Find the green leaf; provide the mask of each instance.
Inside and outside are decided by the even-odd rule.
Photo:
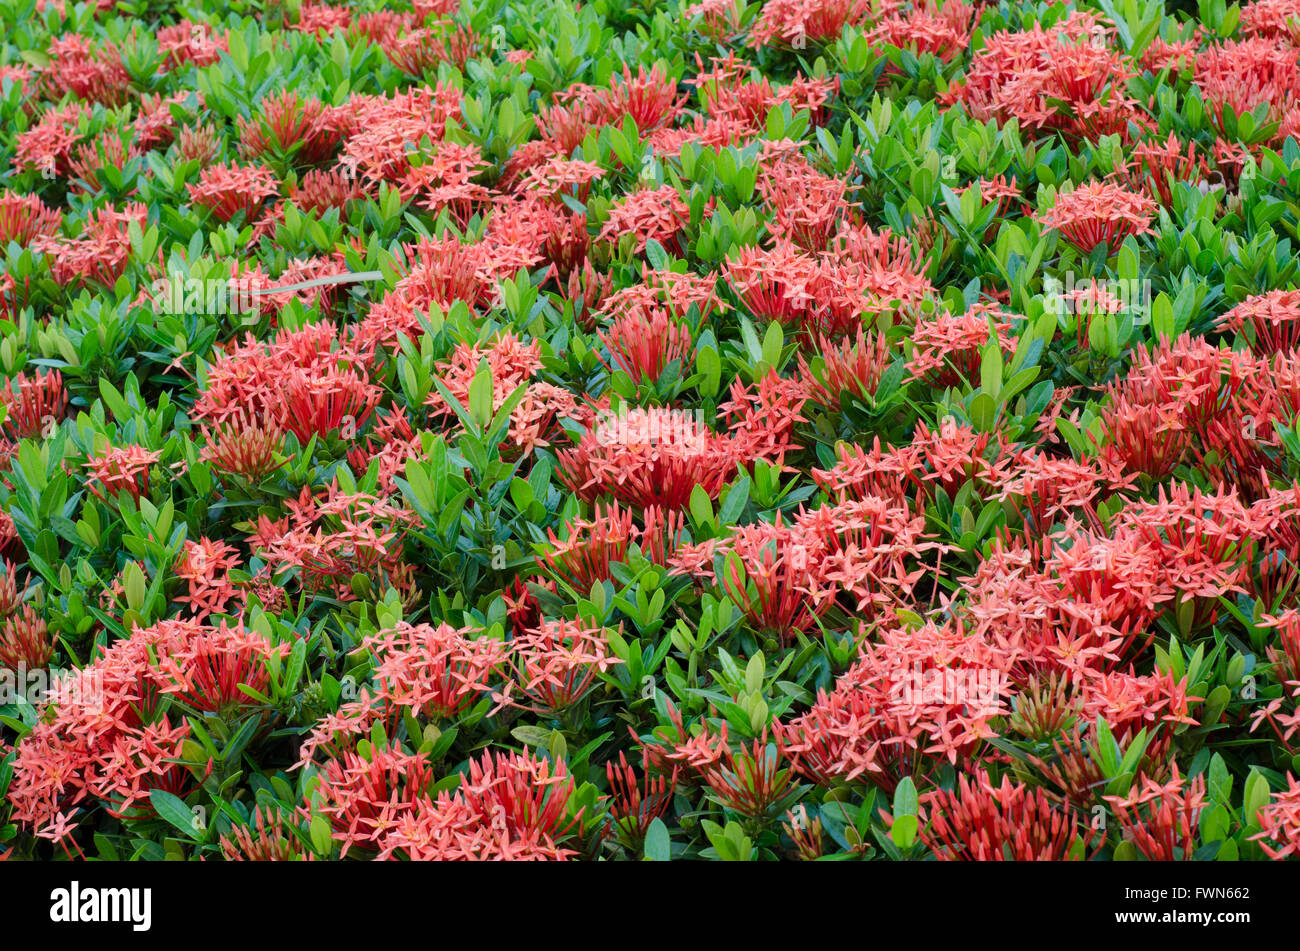
[[[762,345],[762,360],[771,367],[778,367],[783,346],[783,331],[781,325],[776,321],[772,321],[765,332]]]
[[[1221,803],[1229,803],[1233,784],[1233,778],[1222,756],[1216,752],[1211,758],[1208,770],[1207,781],[1207,791],[1211,799],[1216,800]]]
[[[660,818],[655,818],[648,827],[645,839],[643,852],[645,861],[668,861],[671,855],[670,838],[667,828]]]
[[[321,855],[327,855],[331,853],[334,845],[329,822],[322,815],[315,815],[309,825],[309,834],[314,850]]]
[[[1268,803],[1270,796],[1270,790],[1267,780],[1262,774],[1252,767],[1245,784],[1243,812],[1243,819],[1247,825],[1256,823],[1258,811]]]
[[[748,476],[744,476],[729,488],[719,509],[718,518],[719,524],[728,525],[734,524],[743,511],[749,499],[750,493],[751,481]]]
[[[159,817],[163,819],[190,838],[196,840],[202,837],[203,829],[198,823],[196,814],[178,797],[171,793],[161,789],[153,789],[150,793],[150,800]]]
[[[1107,723],[1104,718],[1099,718],[1096,723],[1097,747],[1103,769],[1107,778],[1118,774],[1120,761],[1119,748]]]
[[[714,517],[712,504],[707,492],[702,486],[697,484],[693,488],[689,502],[689,508],[692,516],[697,524],[710,526],[714,524]]]
[[[918,813],[919,801],[916,787],[911,777],[905,777],[896,788],[893,805],[893,815],[896,820],[903,816],[914,816]]]
[[[655,270],[662,271],[667,271],[669,264],[668,256],[662,245],[656,240],[652,238],[647,241],[645,252],[645,256]]]
[[[979,432],[991,432],[994,426],[997,418],[997,404],[995,399],[986,392],[980,392],[972,399],[970,413],[971,421]]]
[[[480,429],[487,427],[493,418],[493,406],[494,386],[493,375],[485,357],[481,361],[469,388],[469,414]]]
[[[696,367],[702,378],[699,385],[700,394],[705,397],[713,397],[718,393],[720,384],[722,369],[721,359],[713,346],[701,346],[696,357]]]
[[[919,825],[917,815],[908,815],[896,817],[890,831],[890,839],[901,849],[909,849],[915,841]]]
[[[981,363],[981,390],[994,400],[998,400],[1002,387],[1003,359],[1001,349],[995,337],[986,345]]]

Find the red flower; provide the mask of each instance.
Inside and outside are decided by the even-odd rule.
[[[49,49],[50,63],[40,73],[40,84],[46,98],[56,102],[69,92],[77,100],[114,106],[124,104],[130,93],[131,77],[123,63],[121,54],[114,43],[108,42],[96,49],[87,38],[75,33],[51,36]]]
[[[203,67],[219,61],[221,52],[229,49],[227,36],[217,36],[209,24],[183,19],[173,25],[159,27],[156,34],[159,52],[167,58],[165,69],[177,69],[188,63]]]
[[[1014,178],[1000,174],[991,178],[981,177],[967,184],[953,188],[955,194],[962,196],[971,188],[977,188],[983,204],[995,204],[997,208],[997,217],[1003,217],[1011,213],[1022,198],[1022,193]]]
[[[1152,123],[1125,92],[1128,82],[1136,73],[1111,38],[1112,33],[1093,11],[1076,11],[1046,30],[1037,26],[1029,30],[1000,32],[988,37],[959,82],[939,101],[963,103],[969,113],[981,122],[1018,120],[1023,128],[1036,133],[1060,131],[1072,139],[1093,139],[1113,133],[1127,138],[1130,121],[1147,128]]]
[[[663,65],[657,63],[648,73],[644,66],[639,66],[635,77],[626,63],[621,76],[617,74],[610,76],[609,87],[595,92],[591,101],[602,118],[611,124],[620,124],[623,116],[632,117],[642,137],[669,123],[679,112],[686,97],[679,94],[677,81],[667,75]],[[573,94],[575,87],[570,86],[565,95]]]
[[[171,674],[187,671],[187,649],[206,629],[193,621],[163,621],[150,627],[136,627],[129,637],[113,642],[99,657],[57,684],[39,722],[18,744],[10,795],[16,820],[43,837],[70,844],[76,813],[102,806],[109,814],[128,820],[155,818],[149,792],[159,788],[183,797],[193,788],[194,776],[178,762],[190,730],[186,724],[174,726],[162,712],[161,695],[177,686]]]
[[[113,498],[121,491],[126,491],[136,502],[150,490],[150,468],[162,457],[162,452],[146,450],[136,444],[123,447],[107,447],[98,454],[88,458],[85,467],[88,472],[88,487],[98,498]]]
[[[1205,159],[1197,154],[1195,142],[1188,142],[1185,147],[1171,130],[1168,138],[1163,144],[1156,142],[1140,142],[1132,145],[1128,164],[1120,173],[1132,188],[1140,188],[1166,208],[1173,208],[1172,190],[1176,182],[1196,183],[1208,177],[1209,172]]]
[[[469,774],[455,794],[443,792],[434,803],[420,802],[415,810],[398,812],[395,827],[385,838],[380,859],[399,854],[411,860],[558,860],[572,857],[574,852],[556,844],[581,826],[582,807],[571,814],[575,786],[562,761],[554,765],[526,754],[487,753],[470,763]]]
[[[1290,693],[1292,700],[1297,696],[1295,688],[1300,687],[1300,612],[1293,609],[1285,611],[1276,617],[1262,615],[1259,625],[1277,631],[1278,645],[1267,645],[1266,653],[1274,670],[1274,678],[1288,689],[1284,694]],[[1277,731],[1286,745],[1297,727],[1297,719],[1294,714],[1274,720],[1275,707],[1271,705],[1260,714],[1256,714],[1256,723],[1252,727],[1252,732],[1263,718],[1271,720],[1276,731],[1279,724],[1288,727],[1285,733]]]
[[[1170,398],[1169,387],[1175,380],[1156,378],[1151,386],[1138,373],[1112,383],[1108,388],[1110,402],[1103,414],[1103,424],[1109,437],[1109,446],[1127,469],[1145,474],[1154,479],[1161,479],[1171,474],[1182,461],[1190,448],[1194,434],[1185,421],[1185,406],[1181,401]]]
[[[12,241],[26,247],[36,236],[52,236],[57,233],[62,221],[62,211],[45,207],[39,196],[34,194],[21,195],[6,189],[0,196],[0,247],[6,247]]]
[[[415,87],[388,96],[355,94],[329,117],[330,126],[345,134],[341,164],[354,172],[354,177],[367,180],[375,184],[385,181],[393,183],[412,167],[411,157],[417,153],[407,147],[427,139],[434,144],[443,141],[447,120],[460,117],[460,89],[439,83],[435,88]]]
[[[1054,206],[1036,218],[1044,225],[1044,231],[1058,230],[1065,239],[1082,253],[1089,254],[1100,244],[1106,247],[1108,256],[1114,254],[1128,236],[1152,232],[1150,225],[1155,212],[1155,203],[1144,195],[1128,191],[1116,185],[1095,182],[1058,194]]]
[[[248,160],[291,155],[295,165],[315,165],[329,158],[338,146],[339,137],[327,121],[329,108],[316,99],[303,98],[290,89],[268,96],[261,101],[257,114],[251,119],[240,117],[237,121],[240,154]],[[262,179],[267,185],[275,186],[273,179]],[[259,180],[251,180],[250,185],[257,184]]]
[[[490,189],[480,184],[473,183],[472,179],[490,167],[477,146],[442,142],[432,156],[424,155],[412,159],[412,166],[396,183],[403,195],[419,195],[421,205],[436,215],[445,209],[449,211],[453,219],[464,228],[476,212],[490,208],[494,196]]]
[[[1195,850],[1199,817],[1205,801],[1205,777],[1202,773],[1188,783],[1180,777],[1178,767],[1174,763],[1172,779],[1162,785],[1143,775],[1137,789],[1124,796],[1105,796],[1124,832],[1124,839],[1133,843],[1137,850],[1152,861],[1190,860]]]
[[[1266,610],[1275,611],[1293,602],[1300,579],[1300,484],[1294,483],[1285,489],[1271,490],[1251,506],[1250,517],[1254,527],[1253,533],[1259,558],[1249,575],[1248,586],[1252,596],[1259,599]],[[1300,664],[1295,674],[1300,680]]]
[[[1253,352],[1262,356],[1269,356],[1286,351],[1293,351],[1300,347],[1300,290],[1274,290],[1261,294],[1248,297],[1225,313],[1218,320],[1218,327],[1246,335]]]
[[[63,106],[46,110],[28,130],[18,134],[13,162],[15,168],[35,169],[48,176],[62,176],[67,174],[69,157],[73,148],[83,136],[78,130],[81,120],[92,114],[89,104],[73,100]]]
[[[1211,122],[1229,141],[1236,138],[1228,129],[1224,116],[1229,107],[1238,117],[1263,105],[1267,108],[1264,123],[1279,123],[1300,94],[1300,50],[1260,37],[1209,46],[1197,54],[1193,80],[1199,88]]]
[[[182,557],[175,570],[176,575],[187,582],[188,595],[180,600],[188,606],[196,619],[202,620],[212,613],[224,613],[227,605],[237,592],[228,577],[229,571],[238,567],[240,563],[234,548],[222,542],[215,542],[202,536],[198,542],[186,541]]]
[[[993,722],[1006,712],[1005,701],[1012,690],[1007,675],[1014,655],[980,637],[969,635],[960,621],[940,627],[930,623],[916,630],[888,623],[880,626],[880,643],[864,642],[858,660],[836,683],[831,693],[822,692],[809,712],[777,728],[777,737],[783,751],[795,761],[797,769],[821,786],[864,776],[891,793],[904,776],[920,777],[934,770],[942,758],[954,765],[976,754],[986,738],[994,735]]]
[[[219,838],[222,854],[226,861],[314,861],[316,856],[304,848],[300,834],[292,827],[293,823],[277,809],[259,806],[254,806],[251,825],[237,824]]]
[[[1180,600],[1199,599],[1206,616],[1197,618],[1197,623],[1209,623],[1215,612],[1218,597],[1241,589],[1249,563],[1253,523],[1235,490],[1221,490],[1211,494],[1177,483],[1168,492],[1161,486],[1156,501],[1133,503],[1121,511],[1116,528],[1132,528],[1158,549],[1162,560],[1161,573],[1180,594]]]
[[[1246,817],[1248,823],[1251,818],[1256,818],[1261,831],[1250,838],[1260,841],[1260,846],[1271,859],[1280,860],[1296,854],[1300,847],[1300,781],[1287,772],[1288,788],[1272,795],[1269,802],[1258,810],[1257,817]]]
[[[614,204],[600,233],[600,238],[617,242],[627,233],[636,237],[635,252],[643,253],[649,241],[655,240],[673,254],[681,253],[677,237],[689,222],[690,210],[673,185],[665,185],[658,188],[633,191]]]
[[[541,712],[554,713],[564,711],[582,699],[595,685],[599,674],[622,661],[613,656],[603,629],[584,625],[581,621],[554,620],[542,622],[537,628],[517,634],[512,642],[513,652],[520,669],[518,680],[521,692]]]
[[[833,413],[838,412],[845,397],[852,397],[869,404],[894,356],[890,340],[884,335],[868,334],[859,328],[856,338],[847,337],[837,345],[828,337],[817,335],[810,349],[814,356],[810,364],[801,351],[798,357],[798,376],[810,402],[824,407]]]
[[[213,162],[219,153],[219,141],[214,127],[209,124],[188,125],[181,128],[177,135],[177,149],[182,159],[196,161],[204,165]]]
[[[643,841],[653,820],[664,814],[670,803],[676,783],[676,770],[670,777],[646,775],[639,781],[625,754],[620,750],[617,763],[612,758],[606,765],[606,775],[610,785],[609,810],[611,822],[608,832],[635,843]]]
[[[429,70],[436,70],[440,63],[448,62],[463,70],[467,61],[482,50],[483,40],[473,29],[465,25],[443,21],[432,27],[422,27],[405,31],[400,35],[385,35],[377,42],[396,67],[409,76],[421,77]]]
[[[490,249],[484,244],[464,246],[453,237],[442,240],[425,240],[407,249],[412,262],[393,290],[372,307],[357,329],[357,345],[368,352],[380,345],[396,349],[400,334],[416,340],[422,332],[418,314],[427,314],[432,305],[447,310],[456,301],[463,301],[475,312],[485,309],[493,298],[498,275],[504,276],[505,269],[489,258]]]
[[[1088,849],[1099,850],[1106,835],[1094,842],[1095,834],[1078,813],[1053,805],[1042,788],[1032,788],[1003,776],[1000,786],[994,786],[986,771],[980,770],[970,775],[958,774],[956,791],[937,790],[922,797],[926,815],[922,823],[921,840],[941,860],[990,861],[1085,861]]]
[[[854,206],[846,199],[847,185],[842,180],[825,176],[797,153],[793,155],[779,155],[761,164],[757,188],[776,219],[769,229],[778,240],[788,241],[809,252],[824,252],[831,238],[840,228],[844,218],[854,212]]]
[[[719,146],[738,144],[734,139],[749,139],[757,136],[770,109],[781,103],[788,103],[794,111],[808,110],[814,122],[820,122],[824,116],[824,107],[838,89],[839,79],[809,79],[796,73],[789,83],[775,85],[750,64],[739,60],[733,51],[724,58],[714,57],[711,62],[713,68],[706,70],[698,52],[696,56],[697,73],[694,80],[711,120],[698,126],[686,137]]]
[[[210,211],[217,220],[227,223],[242,211],[245,221],[251,221],[262,208],[267,200],[279,195],[279,183],[269,169],[260,165],[213,164],[205,166],[200,172],[198,184],[187,184],[187,189],[194,203]]]
[[[21,371],[0,387],[0,405],[8,411],[0,431],[5,439],[15,442],[25,438],[44,438],[66,415],[68,398],[63,386],[62,374],[58,371],[37,371],[30,377]]]
[[[365,758],[350,751],[323,763],[317,787],[320,813],[331,823],[333,839],[342,843],[341,858],[354,849],[373,852],[388,846],[388,836],[403,816],[414,813],[421,805],[428,802],[428,791],[435,779],[426,759],[418,754],[408,754],[395,745],[375,745]]]
[[[735,750],[725,744],[720,747],[721,755],[717,762],[705,769],[704,778],[710,790],[710,798],[727,808],[750,818],[767,818],[789,801],[789,797],[797,789],[794,771],[783,762],[785,758],[778,744],[769,742],[765,728],[761,736]]]
[[[511,413],[508,452],[527,454],[539,446],[548,445],[549,439],[557,430],[560,419],[572,416],[578,411],[571,392],[552,384],[528,382],[542,367],[538,342],[525,343],[507,330],[484,344],[458,344],[449,359],[437,368],[444,386],[463,407],[468,408],[470,388],[481,364],[485,361],[492,378],[492,411],[497,413],[520,385],[528,384],[525,394]],[[435,417],[452,416],[453,410],[439,390],[432,390],[426,402]]]
[[[672,558],[672,566],[680,571],[717,582],[743,611],[755,631],[789,640],[810,628],[833,604],[838,587],[826,580],[824,560],[826,545],[822,538],[795,525],[783,524],[778,511],[776,523],[760,522],[740,527],[727,539],[712,539],[696,545],[681,546]],[[720,572],[714,566],[719,557],[723,566]]]
[[[0,666],[15,670],[22,666],[29,671],[46,667],[53,654],[54,647],[45,619],[30,605],[23,605],[0,621]]]
[[[683,11],[682,16],[685,20],[694,21],[698,16],[701,32],[713,39],[720,40],[737,29],[740,13],[737,0],[698,0]]]
[[[746,311],[754,316],[774,320],[784,325],[816,322],[815,311],[816,305],[811,289],[820,271],[816,259],[788,244],[779,244],[772,250],[768,251],[753,247],[743,247],[723,264],[724,278],[744,304]]]
[[[242,708],[255,705],[258,701],[240,689],[242,685],[264,695],[268,690],[271,664],[289,657],[290,643],[272,644],[263,634],[221,621],[219,628],[204,628],[179,649],[161,659],[160,667],[170,675],[174,682],[163,690],[196,710],[228,716]]]
[[[347,29],[352,23],[353,11],[347,7],[307,1],[298,9],[297,23],[287,23],[288,28],[306,33],[313,33],[319,36],[330,36],[336,28]]]
[[[1243,6],[1240,18],[1240,29],[1244,35],[1287,41],[1294,45],[1300,38],[1300,9],[1295,0],[1256,0]]]
[[[601,332],[600,337],[610,352],[610,357],[616,367],[629,375],[635,383],[656,382],[670,363],[676,360],[681,368],[686,368],[693,353],[692,337],[689,327],[674,320],[664,308],[655,308],[647,312],[641,311],[616,319],[607,330]]]
[[[69,176],[74,179],[69,188],[78,193],[95,192],[101,187],[97,172],[107,168],[121,168],[138,155],[134,147],[124,143],[118,132],[116,130],[103,133],[90,142],[78,146],[69,165]],[[137,190],[132,189],[130,195],[138,194]]]
[[[838,39],[845,25],[859,25],[871,15],[890,11],[899,5],[895,0],[788,0],[768,0],[750,31],[750,43],[755,46],[769,46],[778,44],[800,48],[808,41],[831,42]]]
[[[266,559],[278,571],[293,567],[300,569],[302,586],[309,592],[327,591],[339,600],[356,600],[351,578],[358,573],[367,576],[381,591],[390,585],[409,594],[412,583],[411,568],[402,561],[402,541],[418,519],[411,511],[366,493],[344,493],[333,483],[323,496],[313,494],[306,486],[296,502],[289,502],[290,515],[278,523],[260,515],[255,533],[249,537],[250,546],[265,553]]]
[[[867,34],[868,41],[874,44],[885,43],[909,51],[913,54],[930,53],[946,64],[960,55],[968,48],[977,9],[974,4],[951,0],[940,7],[932,9],[920,4],[906,13],[894,13],[881,19]],[[886,67],[886,71],[899,76],[899,70],[891,64]]]
[[[603,509],[596,503],[592,519],[573,519],[567,525],[567,540],[561,541],[550,528],[547,532],[548,544],[536,561],[538,566],[582,595],[591,591],[593,585],[612,578],[611,563],[626,561],[629,546],[637,534],[631,510],[619,510],[617,503],[611,503]]]
[[[147,207],[141,203],[128,203],[121,211],[107,204],[90,212],[80,237],[70,238],[54,235],[37,235],[30,243],[31,249],[54,256],[50,271],[56,280],[65,285],[83,285],[89,280],[111,287],[124,272],[131,253],[129,226],[132,221],[143,228],[147,219]]]
[[[914,350],[907,366],[911,379],[922,379],[930,386],[937,389],[977,385],[980,378],[980,368],[985,348],[996,333],[996,344],[1006,358],[1015,350],[1015,342],[1009,334],[1011,324],[998,308],[977,304],[964,314],[955,315],[942,310],[932,318],[919,318],[911,334]]]
[[[313,435],[325,436],[345,429],[353,435],[367,422],[383,394],[381,388],[353,370],[331,366],[323,371],[299,371],[288,376],[284,384],[283,395],[286,413],[282,424],[298,438],[300,444],[305,445]]]
[[[421,453],[421,440],[413,429],[405,411],[401,409],[380,416],[376,413],[376,420],[372,421],[371,430],[362,443],[349,450],[347,456],[350,465],[358,472],[365,472],[374,461],[378,463],[378,484],[381,491],[391,492],[396,490],[395,478],[403,473],[406,460]]]
[[[377,657],[373,675],[377,685],[374,702],[386,705],[396,714],[411,711],[435,720],[456,718],[488,694],[491,681],[502,677],[510,652],[506,643],[471,627],[456,629],[446,624],[432,625],[401,622],[394,628],[383,630],[364,639],[364,644]]]
[[[558,476],[579,497],[590,503],[608,493],[622,503],[638,508],[658,506],[670,509],[685,508],[697,484],[713,499],[736,472],[736,464],[742,458],[733,439],[714,433],[692,415],[682,410],[636,408],[615,413],[606,410],[590,424],[575,447],[558,452]]]
[[[344,209],[349,201],[361,198],[363,194],[357,182],[339,169],[320,169],[307,172],[298,183],[289,187],[289,197],[298,208],[307,211],[322,212],[331,208]]]

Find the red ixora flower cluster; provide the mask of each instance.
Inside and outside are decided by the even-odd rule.
[[[792,447],[789,439],[805,398],[798,385],[769,374],[755,388],[733,387],[731,400],[720,407],[731,429],[717,433],[694,414],[674,408],[632,408],[589,410],[584,414],[590,420],[576,445],[558,452],[560,479],[581,497],[591,502],[606,495],[635,508],[681,509],[698,485],[714,498],[735,474],[738,465],[758,459],[779,462]]]
[[[880,644],[864,644],[857,662],[837,681],[833,690],[820,692],[809,711],[777,726],[778,744],[793,761],[797,770],[818,784],[863,777],[891,791],[903,777],[929,774],[943,759],[954,765],[978,753],[984,741],[995,735],[993,721],[1006,711],[1006,698],[1011,694],[1009,653],[980,637],[969,636],[961,621],[941,627],[930,624],[915,630],[896,625],[882,627]]]
[[[246,221],[252,219],[267,200],[279,194],[279,185],[271,171],[263,166],[218,164],[205,167],[200,173],[198,184],[186,186],[194,203],[210,211],[219,221],[226,222],[242,212]]]
[[[277,571],[296,569],[303,589],[312,592],[328,592],[344,602],[356,599],[353,577],[361,574],[382,590],[390,586],[408,592],[412,583],[412,566],[403,559],[401,541],[418,520],[412,511],[394,502],[365,493],[346,493],[333,483],[323,493],[314,494],[305,486],[297,499],[288,504],[289,513],[282,519],[274,520],[260,515],[255,530],[248,538],[249,545],[262,554]]]
[[[289,644],[273,645],[265,636],[237,627],[208,628],[195,621],[162,621],[115,643],[84,668],[57,682],[49,695],[45,715],[25,739],[15,761],[10,797],[16,819],[70,851],[79,848],[73,838],[76,814],[96,807],[125,820],[153,817],[150,791],[157,789],[183,796],[205,777],[205,764],[182,765],[182,745],[191,734],[182,710],[223,710],[255,704],[238,686],[265,687],[269,660],[274,655],[287,656]],[[162,700],[167,694],[185,707],[168,710]]]
[[[723,276],[747,312],[792,326],[808,335],[855,334],[869,318],[894,314],[910,322],[931,289],[905,242],[886,231],[877,232],[845,226],[831,241],[831,250],[805,251],[792,243],[779,241],[771,250],[749,246],[741,249],[723,265]]]
[[[16,567],[12,563],[4,561],[4,573],[0,577],[0,668],[11,670],[38,670],[47,666],[54,652],[54,646],[46,620],[33,605],[22,601],[27,586],[25,581],[20,585]]]
[[[344,703],[336,713],[320,719],[302,746],[300,764],[310,763],[320,750],[336,756],[358,738],[366,736],[377,723],[395,731],[405,716],[418,716],[434,722],[458,717],[483,699],[493,697],[499,706],[507,702],[511,681],[509,675],[510,646],[475,627],[453,628],[446,624],[432,625],[401,622],[396,627],[385,629],[367,638],[363,645],[375,659],[371,687],[362,687],[359,698]]]
[[[1106,837],[1093,831],[1085,816],[1053,804],[1041,788],[1031,788],[1004,775],[1000,785],[995,785],[986,773],[977,772],[969,776],[960,774],[956,791],[941,790],[925,795],[928,820],[921,837],[940,860],[993,861],[1082,861],[1094,854]]]
[[[313,436],[325,436],[347,428],[350,439],[364,428],[381,397],[382,389],[369,379],[370,358],[358,351],[351,341],[341,340],[335,327],[326,322],[280,333],[269,345],[248,337],[243,344],[234,343],[206,371],[206,385],[195,405],[195,414],[200,420],[233,425],[210,433],[220,442],[223,435],[235,440],[251,426],[262,431],[242,437],[245,441],[262,442],[262,448],[228,449],[227,465],[241,465],[241,474],[256,475],[271,465],[270,453],[276,431],[292,432],[303,445]],[[238,462],[244,451],[253,455],[246,465]],[[214,447],[209,454],[215,456],[222,451]]]
[[[188,593],[183,602],[187,604],[196,619],[202,620],[212,613],[224,613],[227,605],[237,592],[229,577],[229,572],[240,564],[236,550],[228,544],[201,537],[197,542],[186,540],[182,558],[176,567],[176,575],[187,583]]]
[[[1108,256],[1114,254],[1128,236],[1149,233],[1156,206],[1152,200],[1144,195],[1128,191],[1120,186],[1099,182],[1092,182],[1069,191],[1057,193],[1055,204],[1038,218],[1046,231],[1057,231],[1080,252],[1090,255],[1097,246],[1103,246]]]
[[[131,251],[129,228],[132,223],[144,227],[149,212],[142,203],[129,203],[121,211],[110,206],[98,208],[87,217],[81,234],[76,237],[64,237],[55,233],[37,235],[29,242],[32,249],[52,256],[51,273],[62,284],[85,284],[88,280],[111,287],[125,270]]]
[[[353,753],[325,763],[317,789],[321,813],[330,820],[335,840],[342,843],[344,855],[351,850],[370,852],[378,859],[443,860],[472,859],[561,860],[575,853],[559,843],[579,826],[581,810],[569,811],[575,785],[562,765],[555,766],[525,754],[486,753],[471,762],[456,791],[431,795],[433,777],[423,757],[388,747],[374,747],[368,760]]]
[[[485,362],[492,381],[492,409],[495,414],[521,385],[526,390],[511,412],[511,422],[508,435],[513,448],[525,454],[531,453],[536,447],[548,445],[558,429],[560,420],[575,415],[578,406],[569,391],[549,383],[530,381],[543,367],[537,342],[525,343],[507,331],[484,345],[459,344],[440,369],[440,378],[447,391],[466,410],[470,404],[470,390],[481,363]],[[455,412],[440,390],[433,390],[426,401],[435,415],[450,416]]]
[[[978,120],[1018,121],[1023,128],[1035,131],[1058,131],[1077,141],[1116,133],[1128,139],[1131,122],[1144,129],[1152,124],[1128,93],[1128,82],[1138,74],[1109,38],[1113,32],[1093,10],[1077,10],[1047,29],[1037,26],[1021,32],[1000,32],[989,36],[960,81],[940,101],[961,104]]]
[[[1280,123],[1288,111],[1294,108],[1300,89],[1300,51],[1290,44],[1257,37],[1208,47],[1196,54],[1194,80],[1206,104],[1208,116],[1220,132],[1231,139],[1224,114],[1230,109],[1237,117],[1263,107],[1264,123]]]
[[[122,447],[107,447],[89,458],[85,464],[89,480],[88,484],[91,491],[102,498],[112,499],[120,492],[125,492],[137,501],[149,492],[151,467],[161,459],[161,451],[151,451],[137,445],[129,445]]]

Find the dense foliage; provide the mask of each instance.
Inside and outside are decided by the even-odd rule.
[[[1300,289],[1300,1],[1068,3],[859,0],[425,0],[352,3],[17,0],[0,12],[0,406],[0,851],[17,858],[1241,859],[1288,856],[1300,842]]]

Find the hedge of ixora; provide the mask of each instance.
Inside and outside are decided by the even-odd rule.
[[[1300,168],[1300,0],[965,2],[961,0],[359,0],[346,6],[267,0],[18,0],[0,11],[0,406],[0,854],[14,859],[1127,860],[1283,859],[1300,849]]]

